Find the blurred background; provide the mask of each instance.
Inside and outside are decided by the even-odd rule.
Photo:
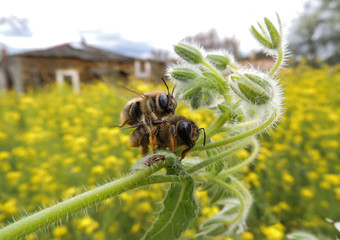
[[[262,135],[262,150],[255,164],[244,169],[244,181],[253,192],[254,202],[247,224],[249,228],[240,236],[234,236],[217,239],[286,239],[287,234],[298,230],[313,234],[320,239],[335,239],[340,234],[325,218],[340,221],[340,124],[340,14],[340,0],[280,0],[200,1],[134,1],[112,2],[100,0],[94,1],[12,1],[2,1],[0,11],[0,226],[42,207],[82,192],[124,174],[139,157],[139,150],[128,147],[129,131],[111,127],[119,122],[120,111],[130,96],[125,96],[114,85],[123,83],[145,92],[156,89],[165,89],[160,80],[175,61],[172,45],[182,40],[195,42],[207,50],[224,49],[233,54],[239,63],[268,71],[275,61],[261,51],[249,31],[250,26],[267,17],[275,22],[277,11],[286,29],[287,47],[290,53],[287,66],[279,75],[285,90],[285,112],[279,125],[267,135]],[[105,201],[96,208],[91,208],[62,224],[30,236],[26,239],[139,239],[150,225],[159,209],[165,185],[157,185]],[[206,127],[215,117],[207,110],[190,111],[184,104],[180,104],[177,113],[185,116],[189,115],[199,126]],[[209,204],[209,197],[203,190],[197,193],[202,212],[197,223],[215,214],[217,210]],[[198,224],[194,224],[182,235],[181,239],[193,239]]]

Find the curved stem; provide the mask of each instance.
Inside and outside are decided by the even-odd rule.
[[[219,131],[227,121],[229,117],[230,116],[224,115],[226,114],[221,114],[218,118],[206,131],[206,138],[208,139],[212,137],[217,131]],[[198,145],[203,142],[203,137],[201,134],[200,136],[196,143]]]
[[[218,161],[222,161],[226,159],[225,158],[246,146],[248,144],[248,140],[244,140],[232,147],[216,155],[193,166],[187,170],[187,173],[192,173],[201,169],[205,167]]]
[[[109,183],[105,184],[101,186],[54,205],[41,211],[31,215],[0,229],[0,239],[15,239],[22,237],[50,224],[57,221],[106,199],[121,193],[146,184],[151,183],[156,180],[161,181],[167,181],[171,178],[157,177],[150,178],[149,176],[163,168],[165,164],[165,161],[160,161],[153,164],[152,166],[136,172],[130,175]]]
[[[253,200],[252,196],[247,188],[239,181],[236,178],[232,177],[231,178],[231,179],[243,193],[247,199],[247,205],[250,207],[253,201]]]
[[[243,215],[245,208],[245,203],[242,194],[234,188],[228,184],[219,179],[213,178],[211,178],[208,180],[219,185],[222,187],[227,189],[233,192],[240,201],[241,205],[241,207],[240,211],[236,217],[232,220],[230,221],[226,221],[226,223],[230,225],[235,223],[241,219]]]
[[[278,51],[278,55],[275,63],[271,69],[268,74],[271,76],[275,74],[275,73],[279,68],[281,65],[283,61],[283,57],[284,55],[282,47],[280,47],[280,49]]]
[[[197,151],[206,150],[219,147],[245,138],[256,134],[267,128],[267,127],[273,123],[277,116],[277,111],[274,111],[272,115],[262,124],[257,127],[250,130],[223,140],[207,144],[204,146],[197,146],[195,147],[191,150],[192,152]]]
[[[254,119],[256,120],[252,120],[245,122],[240,123],[235,125],[234,128],[237,129],[238,129],[251,126],[258,123],[260,120],[261,119]]]
[[[238,164],[237,165],[230,168],[219,173],[219,177],[223,178],[229,175],[238,171],[242,168],[246,166],[250,163],[255,159],[259,152],[259,143],[254,139],[252,139],[251,142],[254,148],[250,156],[244,161]]]

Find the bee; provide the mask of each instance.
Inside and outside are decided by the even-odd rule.
[[[133,90],[127,89],[130,91],[138,94],[140,97],[133,99],[126,103],[121,112],[120,117],[121,121],[121,125],[115,125],[122,128],[125,125],[132,125],[140,123],[143,115],[149,116],[152,120],[156,120],[166,116],[174,114],[177,106],[177,101],[173,96],[176,85],[174,87],[171,94],[163,77],[162,80],[166,87],[169,93],[162,91],[157,90],[149,92],[144,94],[144,93]]]
[[[185,158],[186,154],[195,146],[195,144],[199,137],[200,130],[203,130],[204,134],[204,144],[205,146],[206,136],[204,128],[199,128],[193,121],[182,116],[176,115],[172,115],[153,121],[147,116],[145,116],[142,122],[136,125],[127,128],[132,128],[137,127],[132,134],[129,139],[129,145],[133,147],[141,147],[141,154],[145,156],[148,152],[148,145],[151,145],[152,150],[155,150],[157,146],[161,148],[168,148],[175,153],[177,147],[183,146],[185,147],[181,154],[181,159]]]

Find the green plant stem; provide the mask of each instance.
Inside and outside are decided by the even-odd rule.
[[[229,175],[234,173],[238,171],[249,164],[250,163],[255,159],[259,152],[259,144],[253,137],[251,140],[251,143],[254,149],[253,150],[250,156],[244,161],[240,163],[235,166],[225,170],[219,173],[219,177],[224,178]]]
[[[68,216],[113,196],[132,189],[149,183],[169,180],[173,180],[175,179],[166,178],[158,176],[159,177],[148,178],[149,176],[163,168],[166,161],[160,161],[155,163],[150,167],[144,169],[133,173],[133,174],[101,186],[54,205],[11,224],[4,228],[0,229],[0,240],[14,239],[25,236],[50,224],[59,220],[63,219]]]
[[[278,50],[278,55],[275,63],[271,69],[268,74],[271,76],[275,74],[275,73],[279,68],[281,65],[283,61],[284,53],[281,45],[280,48]]]
[[[255,119],[255,120],[248,121],[246,122],[242,122],[238,124],[237,123],[234,127],[234,129],[238,129],[248,127],[259,123],[260,121],[259,119]]]
[[[193,152],[198,151],[211,149],[223,146],[245,138],[256,134],[267,128],[270,124],[271,125],[276,118],[277,114],[277,111],[274,111],[272,115],[262,124],[257,127],[250,130],[237,135],[233,136],[229,138],[225,139],[215,142],[207,144],[204,146],[198,146],[194,147],[191,151]]]
[[[247,199],[248,204],[247,202],[248,207],[250,207],[253,201],[252,195],[251,195],[249,191],[240,181],[235,178],[231,176],[232,177],[230,177],[233,182],[243,193]]]
[[[240,201],[241,205],[241,207],[240,211],[236,217],[232,220],[225,220],[225,224],[231,225],[231,224],[235,223],[241,219],[243,215],[245,208],[245,203],[242,194],[233,187],[219,179],[215,178],[209,178],[208,181],[210,181],[221,186],[222,187],[227,189],[233,192]]]
[[[229,116],[225,114],[221,114],[218,118],[206,131],[206,138],[209,139],[217,132],[221,129],[226,122],[227,121],[228,121]],[[199,145],[203,142],[203,135],[200,135],[199,139],[197,140],[196,144]]]
[[[218,161],[223,161],[227,157],[246,146],[248,144],[248,140],[247,139],[243,141],[226,150],[216,155],[193,166],[187,170],[187,173],[192,173],[197,171],[205,167]]]

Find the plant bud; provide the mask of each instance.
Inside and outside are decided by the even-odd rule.
[[[180,92],[179,93],[181,98],[182,98],[186,100],[190,100],[189,99],[193,98],[193,96],[197,95],[201,91],[201,87],[200,85],[196,83],[193,83],[188,85]]]
[[[262,105],[268,103],[273,97],[273,88],[268,81],[268,80],[259,75],[253,74],[245,74],[241,76],[234,75],[230,76],[231,82],[230,86],[237,95],[241,98],[253,104],[258,105]]]
[[[276,49],[281,43],[282,39],[281,40],[281,36],[279,32],[273,24],[268,18],[265,18],[264,20],[267,28],[270,35],[271,40],[274,48]]]
[[[197,78],[199,74],[194,70],[189,68],[180,67],[176,67],[172,69],[171,68],[170,73],[169,71],[171,77],[178,81],[183,82],[187,82],[195,80]]]
[[[232,61],[232,57],[231,57],[227,54],[211,54],[213,53],[209,54],[206,57],[209,61],[210,62],[219,70],[225,70],[228,64]]]
[[[203,58],[202,54],[199,49],[191,45],[186,43],[181,42],[175,45],[174,44],[174,49],[177,54],[184,60],[188,62],[188,63],[197,64],[201,63],[201,62]]]
[[[252,25],[250,31],[254,38],[262,45],[267,48],[272,49],[277,49],[282,43],[282,38],[280,33],[281,29],[281,22],[279,17],[278,16],[278,19],[280,30],[279,32],[276,27],[274,25],[268,18],[264,18],[264,24],[260,22],[258,24],[260,28],[261,32],[260,32],[253,26]]]

